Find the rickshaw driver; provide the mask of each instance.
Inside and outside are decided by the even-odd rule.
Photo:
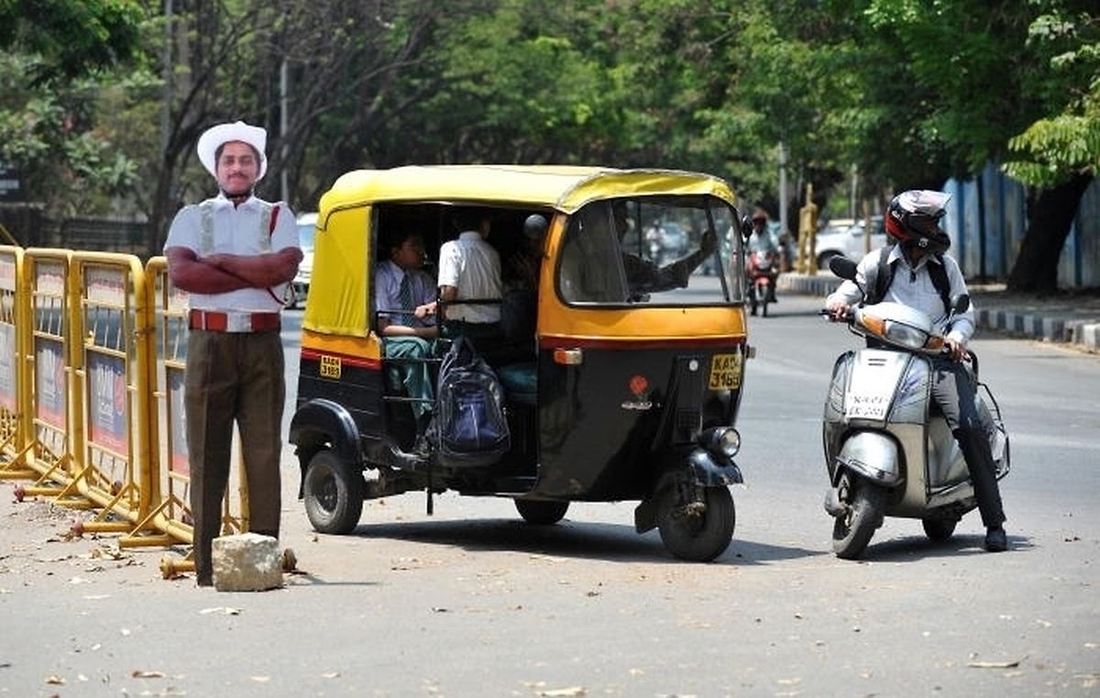
[[[412,359],[401,364],[399,368],[407,396],[417,400],[410,404],[416,421],[418,434],[423,434],[430,416],[433,399],[432,383],[426,359],[432,354],[432,343],[438,335],[438,328],[435,323],[436,301],[435,281],[422,267],[424,260],[424,245],[421,235],[409,231],[394,237],[389,246],[390,258],[377,264],[375,275],[377,288],[376,305],[379,332],[383,338],[383,350],[387,358]]]
[[[524,220],[520,245],[509,258],[504,271],[504,289],[501,312],[502,332],[508,341],[530,344],[535,332],[537,308],[537,291],[543,256],[543,244],[548,225],[547,218],[540,214],[531,214]]]
[[[691,273],[717,249],[717,234],[709,227],[703,234],[699,249],[663,267],[625,250],[621,248],[621,255],[631,296],[645,293],[658,292],[687,287]],[[628,211],[625,202],[617,201],[611,206],[617,235],[621,247],[624,239],[629,230]]]

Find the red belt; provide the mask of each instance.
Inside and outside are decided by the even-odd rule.
[[[193,330],[202,330],[216,332],[248,333],[266,331],[277,331],[281,329],[280,314],[276,312],[262,313],[207,311],[194,309],[189,312],[189,327]]]

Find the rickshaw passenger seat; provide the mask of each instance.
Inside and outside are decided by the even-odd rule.
[[[506,401],[520,405],[533,407],[537,405],[537,363],[533,361],[507,364],[496,369],[498,378],[504,391]]]

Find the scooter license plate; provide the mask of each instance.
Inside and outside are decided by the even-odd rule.
[[[716,354],[712,358],[708,384],[709,390],[729,390],[739,388],[742,374],[740,354]]]

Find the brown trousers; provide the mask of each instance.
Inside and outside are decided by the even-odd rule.
[[[279,535],[281,504],[280,458],[282,445],[281,426],[285,398],[284,353],[279,332],[225,333],[192,330],[189,335],[185,380],[185,402],[186,434],[190,468],[190,496],[194,530],[194,561],[198,582],[209,582],[212,575],[211,549],[213,539],[221,534],[222,504],[229,480],[234,422],[239,430],[246,480],[250,531],[275,537]]]

